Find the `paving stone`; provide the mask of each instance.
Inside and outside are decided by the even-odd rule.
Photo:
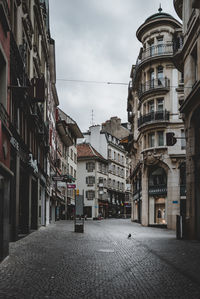
[[[176,240],[174,232],[164,229],[144,227],[127,219],[111,219],[99,221],[85,221],[84,233],[74,233],[74,223],[70,221],[59,221],[39,230],[16,242],[10,244],[10,256],[0,264],[0,299],[27,299],[32,298],[36,299],[45,298],[55,299],[78,298],[100,298],[104,299],[127,298],[200,298],[200,242]],[[129,232],[133,236],[128,239]]]

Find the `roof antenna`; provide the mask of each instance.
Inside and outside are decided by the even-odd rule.
[[[94,112],[92,108],[91,117],[91,125],[94,126]]]
[[[162,12],[161,3],[160,3],[158,11],[159,11],[160,14]]]

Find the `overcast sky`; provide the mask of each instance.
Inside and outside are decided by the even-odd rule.
[[[56,49],[57,89],[61,108],[76,121],[82,131],[86,131],[92,123],[92,109],[93,111],[93,124],[100,124],[114,116],[120,117],[123,123],[127,121],[127,85],[85,83],[69,81],[63,81],[58,79],[128,83],[130,79],[130,73],[131,67],[136,61],[141,44],[137,40],[135,34],[138,27],[151,15],[158,12],[160,2],[164,12],[169,13],[178,19],[173,6],[173,0],[49,0],[50,6],[50,20],[51,36],[55,39]]]

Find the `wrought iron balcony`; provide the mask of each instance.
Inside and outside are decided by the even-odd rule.
[[[165,56],[172,56],[173,54],[173,42],[169,42],[169,43],[154,45],[151,46],[146,49],[143,49],[142,53],[141,54],[138,58],[136,62],[135,69],[133,75],[133,80],[135,79],[137,72],[137,71],[139,67],[143,62],[153,58]]]
[[[162,195],[167,194],[167,185],[165,184],[159,184],[161,185],[149,186],[149,195]]]
[[[138,90],[138,95],[140,100],[141,98],[141,97],[147,93],[157,90],[165,89],[163,90],[168,91],[169,91],[170,87],[170,81],[167,77],[160,79],[156,79],[150,80],[146,82],[143,84],[141,84]]]
[[[168,121],[169,121],[169,111],[165,110],[160,110],[162,111],[153,111],[147,114],[141,116],[138,120],[138,128],[144,124],[153,122]]]
[[[145,60],[146,59],[151,58],[156,56],[165,55],[172,55],[173,53],[173,44],[172,42],[168,42],[170,43],[154,45],[147,48],[148,49],[143,50],[141,57],[141,62]]]

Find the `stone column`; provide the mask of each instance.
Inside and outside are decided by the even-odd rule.
[[[148,213],[149,215],[148,206],[148,174],[147,167],[144,167],[142,171],[142,211],[141,220],[141,224],[148,227],[149,221],[148,217],[149,219]]]
[[[180,171],[175,163],[175,165],[172,164],[171,168],[168,171],[167,190],[166,206],[167,216],[167,227],[170,229],[176,229],[176,215],[180,215],[180,183],[179,185],[180,179]]]

